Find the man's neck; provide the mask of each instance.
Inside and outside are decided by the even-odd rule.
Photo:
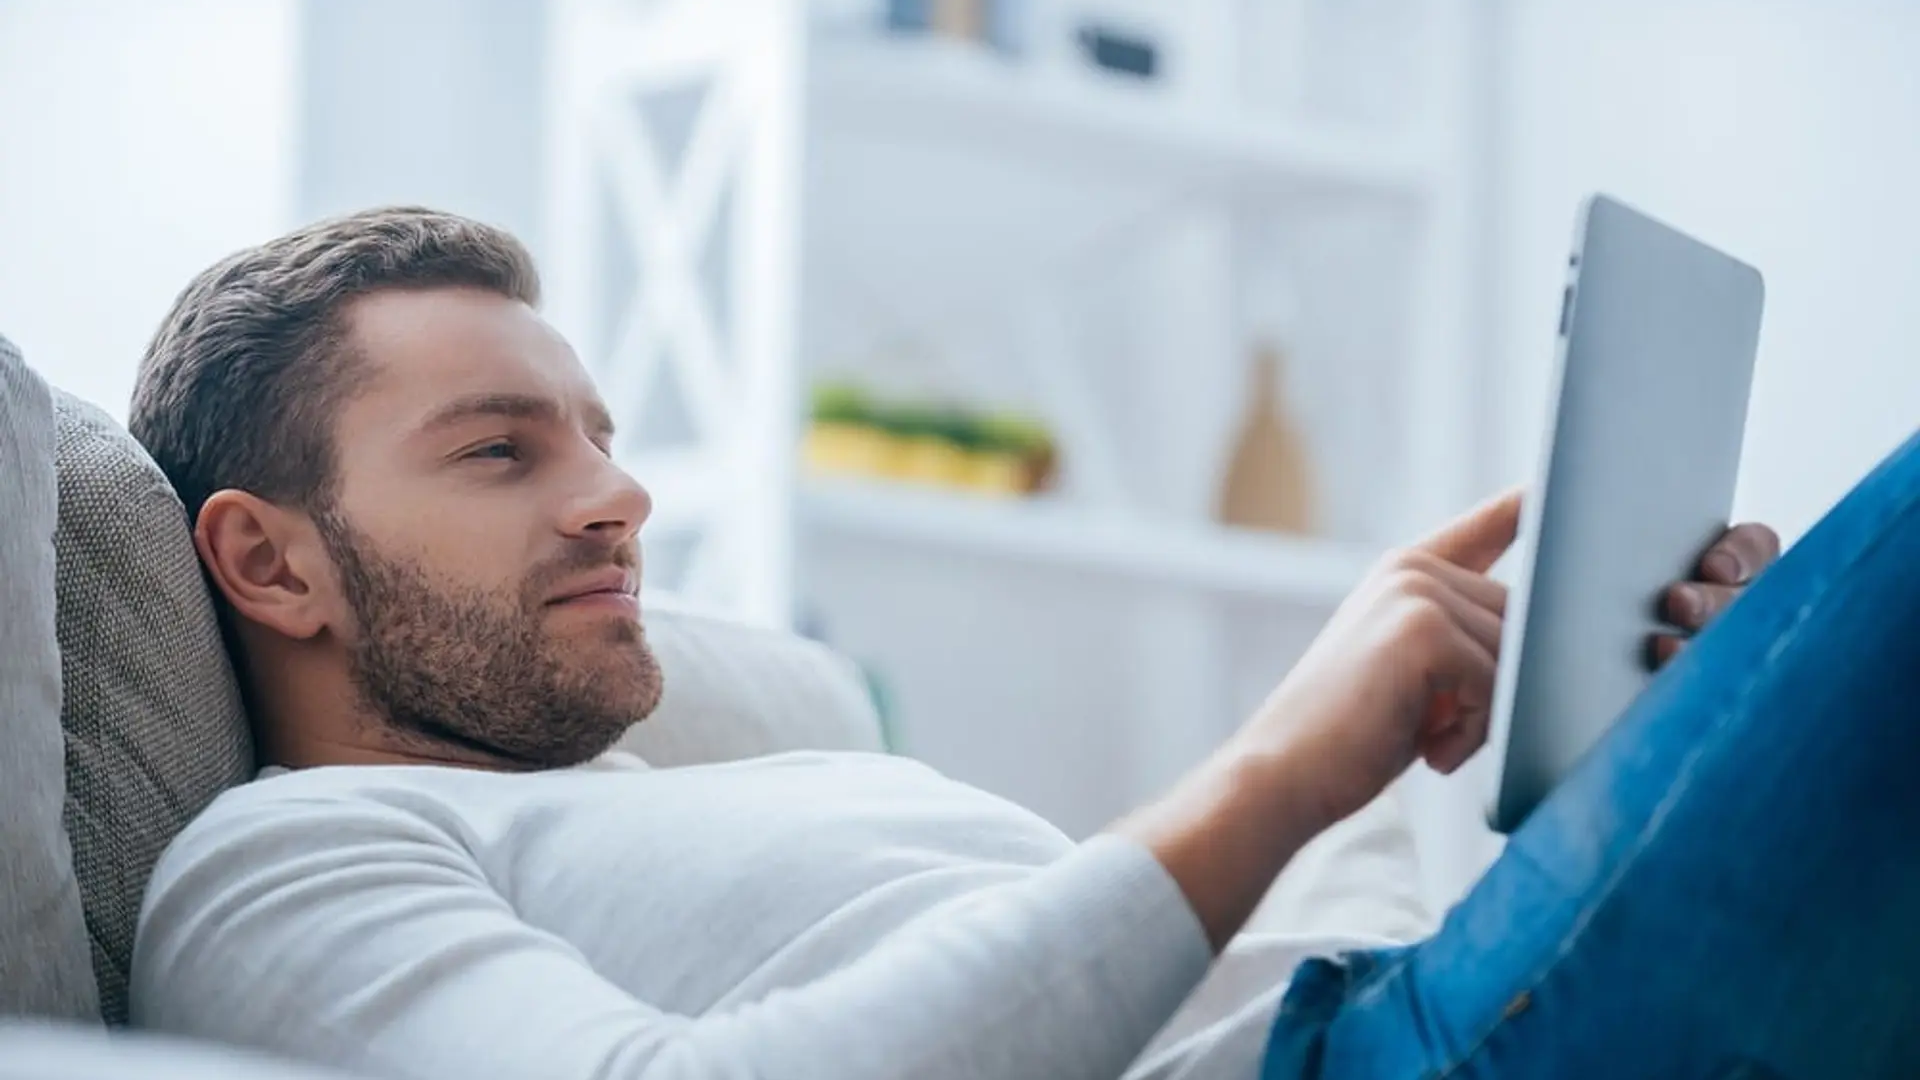
[[[297,731],[268,717],[256,725],[257,756],[261,764],[297,769],[334,765],[372,766],[385,765],[438,766],[507,772],[524,771],[523,765],[463,747],[436,744],[424,739],[406,739],[385,729],[371,730],[365,735],[338,736],[323,732]]]

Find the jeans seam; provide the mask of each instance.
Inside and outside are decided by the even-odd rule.
[[[1369,998],[1379,986],[1390,980],[1406,965],[1411,954],[1418,950],[1399,946],[1392,961],[1369,971],[1358,980],[1358,984],[1351,990],[1352,998],[1357,1001]],[[1275,1015],[1276,1020],[1298,1015],[1304,1005],[1288,996],[1283,996]]]
[[[1599,910],[1611,899],[1622,881],[1664,827],[1673,809],[1688,789],[1700,759],[1775,666],[1779,656],[1833,592],[1841,574],[1832,574],[1822,580],[1815,595],[1803,603],[1792,621],[1778,633],[1769,649],[1738,694],[1727,700],[1709,732],[1687,755],[1669,788],[1629,851],[1592,900],[1582,908],[1573,925],[1563,936],[1557,949],[1535,974],[1524,981],[1519,993],[1535,993],[1569,956]],[[1478,1057],[1495,1034],[1515,1018],[1511,1012],[1503,1011],[1458,1055],[1428,1075],[1441,1080],[1451,1076]],[[1847,565],[1848,569],[1876,553],[1920,504],[1920,490],[1909,492],[1907,498]]]

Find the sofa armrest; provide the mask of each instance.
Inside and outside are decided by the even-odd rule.
[[[54,534],[58,510],[53,450],[53,409],[49,390],[6,339],[0,337],[0,1013],[99,1021],[99,1008],[79,888],[63,817],[66,792],[60,654],[56,635]]]

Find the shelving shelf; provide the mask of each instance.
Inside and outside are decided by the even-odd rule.
[[[1376,553],[1358,545],[1306,538],[1291,538],[1211,525],[1162,523],[1117,513],[1094,511],[1046,500],[1018,501],[940,492],[884,482],[815,479],[804,484],[799,492],[800,518],[807,526],[826,532],[934,550],[970,554],[1284,602],[1298,606],[1332,608],[1350,591],[1374,560]]]
[[[1029,163],[1049,162],[1083,173],[1107,172],[1232,189],[1306,189],[1421,196],[1432,175],[1414,142],[1367,131],[1294,124],[1241,111],[1198,107],[1122,77],[1090,74],[1073,77],[1030,71],[980,48],[932,39],[915,41],[830,38],[817,44],[810,90],[812,107],[847,132],[903,144],[937,142],[965,146]]]

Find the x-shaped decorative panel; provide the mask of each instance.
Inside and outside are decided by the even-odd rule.
[[[781,624],[789,621],[793,447],[797,415],[793,304],[797,269],[799,65],[804,15],[797,0],[690,0],[639,5],[608,0],[560,0],[553,6],[550,295],[552,316],[577,344],[623,430],[615,453],[655,494],[651,583],[745,617]],[[638,268],[631,283],[617,281],[621,261]]]

